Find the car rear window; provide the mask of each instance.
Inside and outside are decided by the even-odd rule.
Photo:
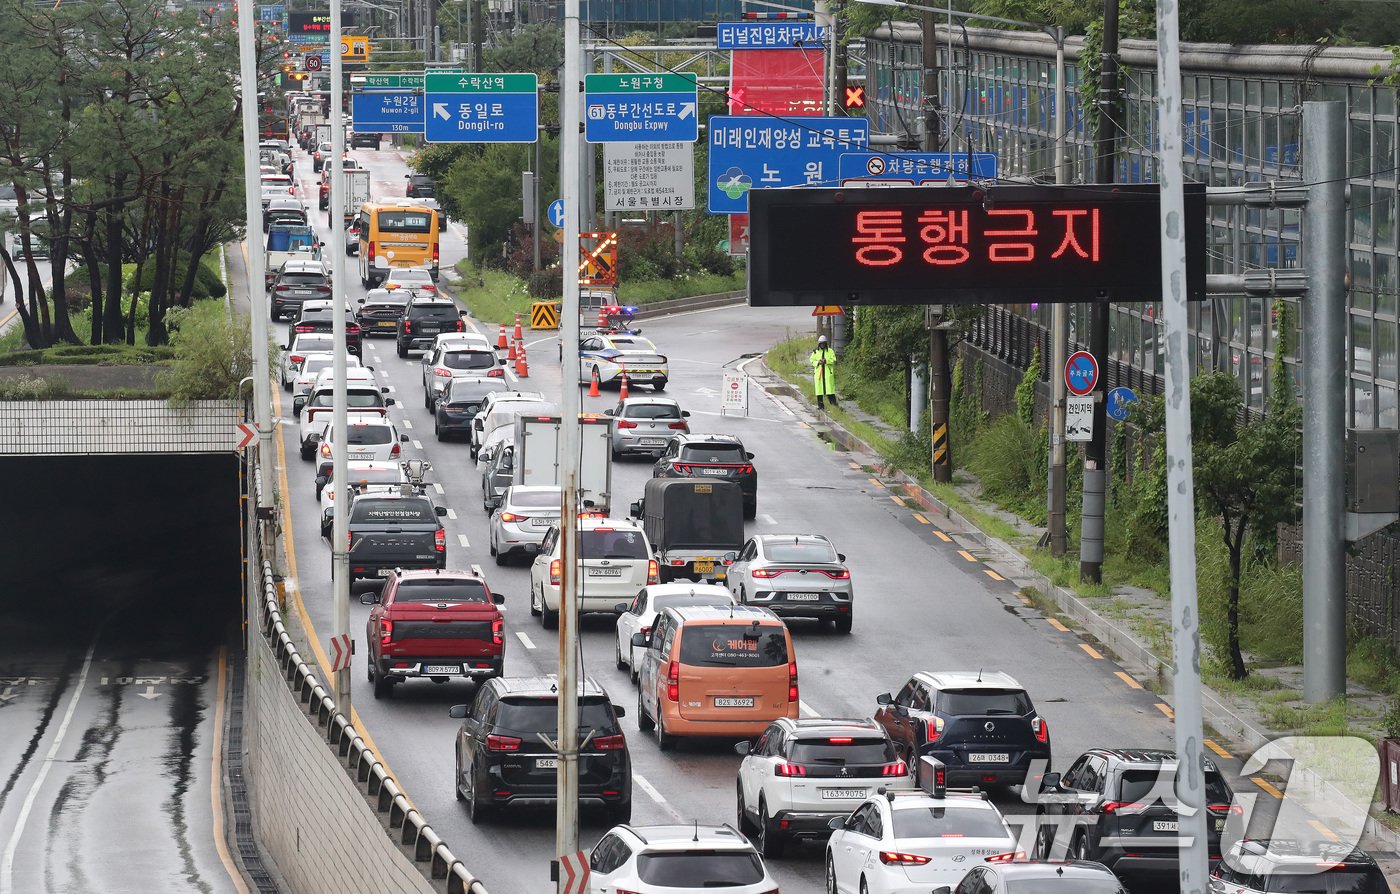
[[[384,406],[382,395],[376,391],[360,391],[350,390],[347,394],[347,408],[377,408]],[[330,405],[329,400],[326,405]]]
[[[644,884],[660,887],[693,888],[700,881],[706,889],[747,886],[761,882],[764,877],[763,865],[756,853],[744,851],[690,851],[686,852],[643,853],[637,859],[637,872]]]
[[[1005,879],[1005,894],[1062,894],[1067,890],[1062,878],[1056,877],[1016,879]],[[1123,894],[1124,889],[1115,878],[1103,877],[1101,878],[1076,878],[1073,883],[1074,894]]]
[[[636,404],[625,407],[624,418],[637,419],[677,419],[681,418],[678,407],[661,404]]]
[[[561,505],[561,496],[559,492],[539,491],[532,492],[512,492],[509,502],[513,505],[524,508],[550,508],[559,509]]]
[[[396,602],[435,603],[453,602],[487,604],[491,601],[484,583],[479,580],[468,578],[417,578],[404,580],[399,583],[394,596]]]
[[[1380,871],[1373,867],[1344,866],[1311,874],[1275,873],[1268,879],[1267,890],[1271,894],[1350,894],[1388,894],[1389,889]]]
[[[328,351],[333,349],[334,342],[333,337],[322,335],[299,335],[293,345],[293,350],[303,352]]]
[[[452,321],[458,319],[458,312],[455,305],[447,304],[437,305],[413,305],[410,312],[414,320]]]
[[[883,764],[893,762],[896,758],[892,744],[882,737],[850,737],[839,736],[796,740],[791,747],[790,760],[800,763],[820,763],[838,766],[868,764]]]
[[[453,381],[449,386],[450,401],[475,401],[479,403],[487,393],[507,390],[508,386],[506,382],[500,380],[478,381],[463,381]]]
[[[745,461],[744,452],[740,446],[732,444],[716,444],[693,443],[683,445],[680,458],[686,461],[704,463],[741,463]]]
[[[1143,799],[1149,797],[1155,786],[1158,790],[1154,797],[1160,798],[1163,792],[1170,796],[1174,791],[1174,768],[1163,769],[1126,769],[1122,771],[1118,785],[1118,800],[1131,803],[1143,803]],[[1231,802],[1232,793],[1219,773],[1207,772],[1206,777],[1206,796],[1208,804],[1227,804]]]
[[[392,428],[386,425],[362,424],[347,427],[347,444],[361,446],[385,444],[394,442]]]
[[[288,273],[281,274],[281,282],[284,284],[300,286],[311,285],[320,285],[326,283],[326,278],[324,275],[315,273]]]
[[[790,660],[784,628],[771,626],[754,628],[750,626],[713,624],[687,624],[681,628],[680,662],[691,666],[706,667],[770,667],[788,664]]]
[[[937,807],[920,804],[893,810],[893,830],[895,839],[924,838],[993,838],[1004,837],[1008,834],[996,811],[956,806]]]
[[[938,695],[937,710],[945,714],[958,715],[1025,715],[1033,710],[1029,696],[1022,690],[973,689],[969,690],[944,690]]]
[[[427,212],[407,211],[380,211],[378,215],[379,231],[389,233],[406,233],[427,234],[431,232],[431,213]]]
[[[652,602],[652,608],[658,612],[664,608],[677,607],[721,607],[734,604],[733,599],[719,595],[686,593],[688,594],[667,594],[655,596]]]
[[[474,351],[459,351],[444,354],[442,360],[444,366],[450,369],[489,369],[495,366],[496,361],[493,353]]]
[[[814,541],[769,541],[764,544],[764,552],[771,561],[789,563],[837,563],[838,559],[836,552],[829,543]]]
[[[507,697],[500,700],[495,723],[497,728],[526,733],[539,732],[552,733],[557,730],[557,718],[558,704],[556,698],[532,697]],[[579,713],[580,730],[587,729],[610,732],[617,728],[617,723],[606,698],[598,696],[586,696],[580,700]]]
[[[361,498],[353,503],[352,522],[383,522],[436,523],[437,517],[430,502],[426,500],[381,499]]]
[[[635,530],[601,529],[579,531],[580,555],[582,559],[650,559],[649,551],[641,533]]]

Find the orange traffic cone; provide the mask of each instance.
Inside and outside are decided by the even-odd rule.
[[[529,376],[528,365],[524,343],[522,342],[519,349],[515,368],[515,372],[518,378],[525,378]]]
[[[518,353],[517,345],[519,342],[519,337],[517,336],[516,340],[509,341],[508,348],[507,360],[511,362],[517,361]]]
[[[508,346],[508,341],[506,329],[506,326],[503,322],[500,326],[496,348],[501,349],[506,349]]]
[[[513,335],[515,340],[519,341],[523,339],[521,316],[518,312],[515,316],[514,334]]]
[[[600,310],[598,316],[597,325],[597,329],[602,330],[606,330],[608,327],[608,322],[606,310]]]
[[[619,400],[625,400],[629,395],[629,382],[625,367],[622,370],[619,389]]]
[[[596,369],[591,373],[591,377],[588,396],[593,397],[600,397],[599,386],[599,378]]]

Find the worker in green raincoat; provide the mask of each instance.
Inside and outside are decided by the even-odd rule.
[[[835,352],[828,346],[827,336],[823,335],[818,337],[817,348],[809,355],[809,362],[813,370],[814,390],[819,408],[824,408],[824,400],[829,399],[833,406],[839,406],[836,395],[834,379],[836,360]]]

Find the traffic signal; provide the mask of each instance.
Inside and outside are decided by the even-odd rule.
[[[866,105],[864,86],[845,87],[844,108],[848,110],[863,109]]]

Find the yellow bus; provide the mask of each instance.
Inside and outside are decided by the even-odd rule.
[[[439,273],[439,215],[432,207],[413,200],[400,200],[395,202],[372,202],[362,205],[358,217],[358,251],[360,280],[366,288],[376,287],[387,278],[392,268],[427,267],[436,281]]]

